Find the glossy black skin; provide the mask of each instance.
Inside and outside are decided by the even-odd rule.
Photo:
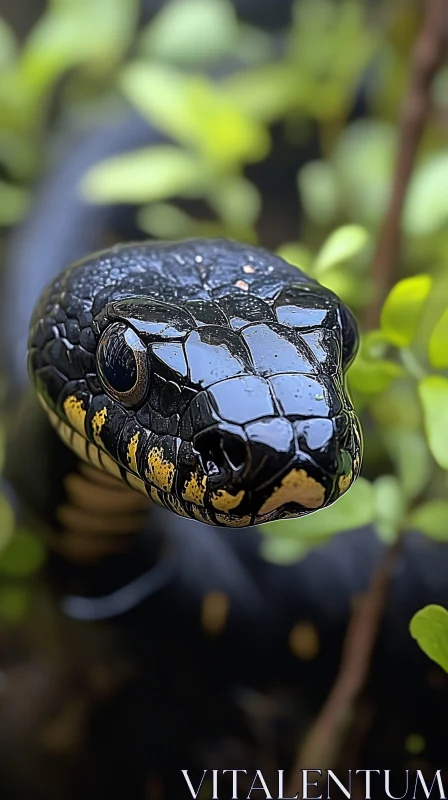
[[[353,318],[336,296],[281,259],[262,249],[223,240],[195,240],[178,243],[148,243],[118,246],[71,266],[45,290],[33,314],[29,344],[29,368],[36,387],[50,409],[67,422],[63,401],[74,396],[86,412],[86,437],[97,446],[94,431],[97,414],[107,408],[107,419],[101,433],[101,446],[121,467],[125,481],[129,467],[129,442],[138,433],[137,471],[152,498],[173,510],[194,517],[194,504],[184,489],[192,477],[207,486],[200,507],[206,510],[203,521],[227,525],[252,524],[306,513],[336,500],[341,493],[340,477],[351,483],[358,473],[361,459],[360,428],[345,390],[344,372],[356,352],[357,334]],[[301,503],[294,497],[274,508],[266,502],[292,470],[302,469],[321,495],[321,500]],[[153,450],[175,468],[171,487],[159,486],[157,493],[146,475]],[[239,505],[229,509],[213,506],[213,497],[224,491],[233,496],[243,492]]]

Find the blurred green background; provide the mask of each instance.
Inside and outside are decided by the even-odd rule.
[[[396,274],[399,279],[386,301],[376,330],[364,330],[363,321],[372,296],[371,267],[380,226],[386,212],[398,145],[397,122],[408,80],[410,52],[421,25],[422,5],[415,0],[298,0],[294,3],[241,3],[238,14],[229,0],[178,0],[142,5],[136,0],[52,0],[45,4],[4,1],[0,27],[0,248],[4,253],[10,230],[26,216],[34,186],[52,165],[52,132],[61,138],[74,126],[96,119],[106,121],[117,102],[125,101],[171,141],[98,162],[84,177],[77,189],[89,204],[118,203],[132,207],[137,227],[148,236],[167,239],[194,236],[223,236],[266,245],[339,294],[356,314],[363,332],[359,355],[349,374],[350,389],[363,423],[365,442],[364,475],[335,506],[304,519],[263,526],[265,556],[280,563],[291,561],[343,530],[373,522],[386,542],[393,542],[401,531],[416,527],[438,541],[448,539],[448,149],[448,66],[440,68],[431,88],[432,107],[406,199],[402,222],[403,244]],[[27,530],[14,534],[12,508],[3,497],[0,508],[0,612],[5,621],[19,619],[28,602],[24,582],[42,562],[44,551]]]

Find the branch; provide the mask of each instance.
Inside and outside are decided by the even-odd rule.
[[[302,780],[302,769],[315,767],[332,768],[335,764],[353,714],[355,702],[366,680],[377,633],[385,607],[392,573],[402,544],[401,535],[394,544],[387,548],[366,592],[356,600],[345,638],[339,673],[327,699],[321,711],[317,717],[299,755],[290,778],[288,795],[294,795]]]
[[[395,281],[397,264],[399,260],[401,239],[401,221],[405,197],[419,145],[431,107],[430,89],[433,78],[444,57],[448,33],[448,9],[447,0],[425,0],[425,17],[421,31],[412,50],[408,88],[405,97],[399,123],[398,148],[395,171],[388,210],[381,229],[372,267],[372,300],[366,310],[365,324],[367,329],[378,327],[382,303]]]

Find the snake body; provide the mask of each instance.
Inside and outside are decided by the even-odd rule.
[[[39,299],[32,318],[29,341],[29,369],[36,391],[60,437],[80,458],[112,474],[173,512],[213,525],[241,527],[308,513],[333,503],[348,488],[359,473],[362,447],[359,425],[345,387],[345,371],[356,353],[357,331],[353,317],[336,296],[281,259],[262,249],[224,240],[193,240],[175,243],[141,243],[116,246],[75,263],[53,280]]]

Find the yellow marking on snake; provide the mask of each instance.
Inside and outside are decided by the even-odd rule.
[[[227,512],[239,506],[245,494],[244,490],[239,491],[235,496],[224,490],[218,490],[217,492],[212,494],[211,499],[212,504],[217,511]]]
[[[346,475],[342,475],[339,479],[338,484],[339,492],[341,495],[347,491],[347,490],[350,486],[352,482],[353,476],[352,472],[350,472],[350,473]]]
[[[71,426],[79,433],[85,437],[85,426],[86,410],[84,409],[83,402],[75,396],[71,395],[65,399],[63,405],[66,416]]]
[[[185,501],[190,502],[196,505],[203,506],[207,482],[207,479],[205,475],[200,477],[197,473],[193,473],[189,481],[186,482],[182,496]]]
[[[151,449],[148,455],[148,469],[146,473],[148,480],[159,488],[166,492],[171,492],[175,471],[175,465],[164,457],[164,452],[162,447],[156,447]]]
[[[140,433],[137,431],[131,438],[128,445],[127,454],[127,458],[129,467],[133,472],[138,473],[136,457],[139,439]]]
[[[108,407],[104,407],[97,412],[96,412],[92,419],[92,426],[93,436],[97,444],[101,446],[103,443],[101,437],[101,432],[103,428],[107,418],[108,413],[107,408]]]
[[[292,502],[298,503],[306,508],[315,509],[322,507],[325,497],[325,488],[317,481],[306,473],[305,469],[293,469],[282,480],[280,486],[275,488],[272,494],[265,502],[259,511],[259,514],[264,514],[274,510],[285,504]]]
[[[234,527],[236,528],[249,526],[251,519],[250,515],[246,515],[240,518],[229,515],[216,513],[215,517],[216,517],[217,522],[228,527]]]

